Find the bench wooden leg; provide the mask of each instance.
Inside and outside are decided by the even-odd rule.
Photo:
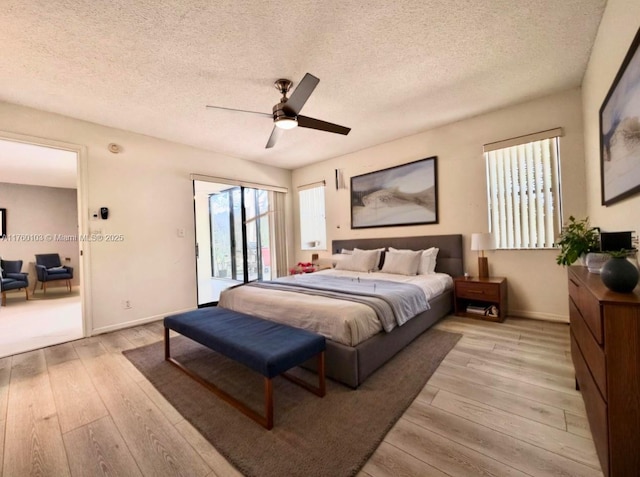
[[[326,393],[325,364],[325,352],[323,351],[317,355],[317,363],[318,385],[316,388],[305,381],[295,376],[286,373],[282,373],[281,376],[311,392],[317,396],[324,397]]]
[[[272,379],[266,377],[264,378],[265,400],[265,409],[266,423],[265,427],[270,431],[273,427],[273,406],[274,408],[273,399],[273,392]]]
[[[273,408],[273,388],[271,379],[265,377],[264,387],[265,393],[265,416],[262,416],[235,398],[189,369],[173,358],[170,357],[170,351],[169,328],[165,328],[164,342],[165,346],[165,360],[175,366],[204,387],[229,404],[268,430],[273,428],[274,413]]]
[[[325,367],[325,353],[323,350],[318,356],[318,365],[319,387],[320,392],[319,396],[324,397],[326,393]]]
[[[235,398],[189,369],[170,356],[170,329],[165,326],[164,336],[165,360],[171,363],[190,377],[226,402],[253,420],[269,430],[273,429],[274,415],[273,384],[271,378],[264,377],[265,415],[262,416]],[[315,387],[296,377],[282,372],[282,376],[315,394],[322,397],[326,394],[325,365],[325,354],[324,351],[317,355],[318,373],[318,387]]]
[[[169,360],[170,356],[170,343],[169,328],[165,327],[164,330],[164,340],[165,356],[165,360]]]

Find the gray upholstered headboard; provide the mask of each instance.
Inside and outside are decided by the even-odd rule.
[[[439,248],[436,265],[436,272],[446,273],[454,277],[463,275],[464,271],[463,258],[462,235],[458,234],[452,234],[450,235],[418,236],[414,237],[379,238],[361,239],[334,240],[332,243],[332,253],[339,253],[341,249],[352,249],[355,247],[362,249],[386,248],[391,247],[402,249],[407,249],[418,250],[433,247]]]

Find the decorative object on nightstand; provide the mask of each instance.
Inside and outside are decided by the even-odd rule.
[[[498,277],[485,278],[463,277],[454,278],[454,311],[457,316],[462,316],[502,322],[506,316],[507,308],[507,283],[506,278]]]
[[[471,251],[479,251],[478,264],[478,274],[479,278],[489,278],[488,265],[488,259],[484,255],[484,251],[489,250],[495,250],[495,244],[493,237],[490,233],[473,233],[471,237]]]
[[[289,269],[289,273],[292,275],[316,272],[316,268],[312,263],[308,262],[299,262],[296,266]]]

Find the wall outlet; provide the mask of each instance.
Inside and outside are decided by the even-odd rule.
[[[185,229],[183,228],[177,228],[177,236],[181,238],[184,238],[185,236]]]
[[[126,309],[131,309],[132,307],[131,301],[129,300],[123,300],[122,303],[123,308]]]

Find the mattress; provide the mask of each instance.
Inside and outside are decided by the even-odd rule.
[[[248,286],[239,286],[222,292],[218,306],[271,320],[277,322],[313,331],[329,339],[348,346],[355,346],[383,330],[382,324],[373,309],[365,304],[328,297],[311,295],[290,291],[274,290]],[[384,280],[412,284],[420,288],[425,295],[427,302],[452,287],[453,281],[449,275],[440,273],[408,276],[378,272],[366,273],[332,269],[320,271],[315,273],[350,278],[364,282],[368,280]],[[286,277],[282,281],[304,280],[304,274]]]

